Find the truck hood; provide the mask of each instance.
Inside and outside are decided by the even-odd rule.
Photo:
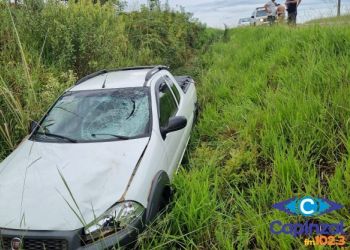
[[[97,143],[82,143],[78,144],[62,143],[45,143],[26,140],[8,157],[0,165],[0,228],[28,230],[75,230],[83,227],[82,219],[87,223],[93,221],[95,217],[100,215],[123,197],[134,170],[147,145],[149,138]]]

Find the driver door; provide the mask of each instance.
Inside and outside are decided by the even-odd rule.
[[[178,115],[179,111],[178,104],[173,92],[163,77],[161,77],[158,81],[156,85],[156,92],[158,108],[159,126],[159,133],[161,129],[166,127],[170,118]],[[180,159],[182,155],[182,151],[181,142],[184,135],[184,129],[169,133],[165,136],[162,137],[162,141],[168,160],[168,164],[169,174],[171,177],[178,166]]]

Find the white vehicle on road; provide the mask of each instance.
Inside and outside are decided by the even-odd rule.
[[[169,184],[184,155],[196,114],[197,99],[194,81],[189,77],[174,77],[165,66],[151,66],[99,71],[80,80],[63,94],[49,110],[39,123],[31,123],[31,134],[0,165],[0,245],[0,249],[24,249],[29,250],[52,249],[102,249],[130,244],[146,224],[152,221],[169,200],[171,190]]]
[[[251,18],[247,17],[249,18],[240,18],[238,23],[238,27],[249,26],[251,25]]]
[[[268,13],[266,11],[264,7],[257,7],[252,14],[251,19],[251,25],[256,26],[265,25],[269,25],[268,17]]]

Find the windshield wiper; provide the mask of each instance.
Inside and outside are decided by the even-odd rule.
[[[43,132],[37,132],[36,134],[44,135],[46,136],[58,138],[67,140],[73,143],[77,143],[77,140],[64,136],[56,134],[49,133]]]
[[[99,136],[110,136],[118,138],[123,140],[127,140],[131,138],[130,137],[119,135],[114,134],[110,134],[106,133],[107,134],[101,133],[95,133],[90,135],[94,137]]]

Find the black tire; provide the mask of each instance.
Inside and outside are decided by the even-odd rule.
[[[193,124],[196,124],[198,120],[199,113],[200,107],[198,102],[196,103],[195,104],[194,119]]]
[[[160,171],[155,177],[153,181],[152,187],[148,198],[148,206],[146,210],[146,217],[145,221],[147,225],[148,224],[150,223],[156,218],[158,214],[164,210],[170,202],[171,198],[171,194],[170,181],[168,176],[166,172],[164,171]]]

